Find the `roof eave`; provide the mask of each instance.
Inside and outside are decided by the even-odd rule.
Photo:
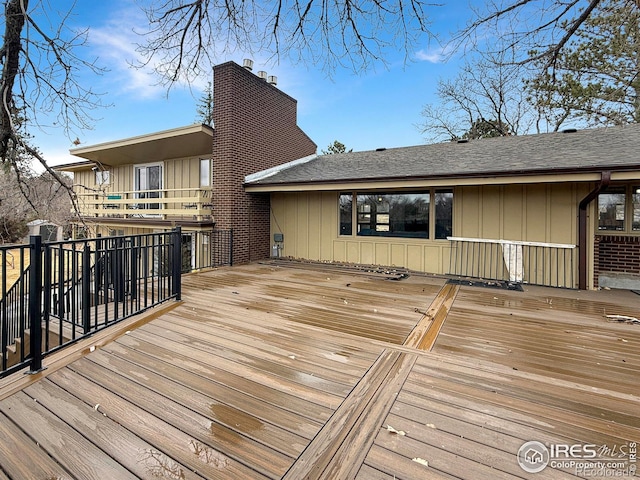
[[[266,182],[262,183],[258,182],[245,184],[245,189],[249,192],[261,192],[295,190],[313,190],[315,185],[320,190],[329,190],[328,186],[357,185],[364,185],[377,184],[384,185],[404,183],[411,184],[427,184],[427,183],[456,185],[461,184],[471,185],[476,184],[527,183],[542,183],[572,181],[597,181],[601,172],[607,170],[614,172],[637,172],[637,176],[640,180],[640,165],[632,166],[625,165],[623,166],[593,166],[577,169],[544,169],[527,171],[523,170],[466,173],[451,175],[404,176],[321,180],[312,180],[289,182],[272,183]]]

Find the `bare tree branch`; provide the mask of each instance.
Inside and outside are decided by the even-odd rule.
[[[368,68],[375,62],[384,63],[387,51],[402,49],[410,55],[414,46],[425,37],[431,38],[425,9],[436,5],[420,0],[376,0],[369,2],[358,0],[279,0],[275,2],[258,2],[254,0],[164,0],[160,2],[146,0],[144,9],[151,27],[140,32],[141,38],[138,50],[144,59],[141,65],[150,66],[161,75],[162,84],[169,87],[177,81],[191,81],[210,69],[222,55],[239,50],[249,54],[258,51],[276,60],[287,56],[290,60],[319,64],[329,73],[339,65],[358,71]]]

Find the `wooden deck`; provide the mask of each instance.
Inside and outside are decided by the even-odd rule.
[[[418,275],[397,281],[398,276],[317,265],[291,267],[254,264],[183,277],[183,303],[113,327],[45,360],[48,370],[32,376],[16,375],[0,381],[0,478],[56,478],[99,479],[138,478],[275,479],[576,478],[571,468],[545,470],[539,474],[528,474],[517,465],[516,452],[525,441],[616,446],[640,440],[640,399],[637,386],[640,368],[640,325],[607,321],[603,314],[640,315],[640,297],[630,292],[581,292],[533,288],[515,292],[445,285],[445,280]]]

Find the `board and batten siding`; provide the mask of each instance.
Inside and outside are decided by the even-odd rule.
[[[574,183],[547,184],[536,184],[469,186],[456,188],[454,196],[454,236],[464,237],[552,243],[576,244],[578,236],[578,203],[589,192],[591,185]]]
[[[161,162],[163,166],[163,189],[196,188],[200,187],[200,157],[181,158],[172,159]],[[134,192],[134,164],[127,164],[124,165],[104,167],[110,172],[109,185],[102,187],[96,184],[95,172],[89,169],[74,172],[74,183],[79,186],[83,185],[92,189],[103,190],[107,192]],[[142,165],[145,163],[157,163],[155,162],[140,162],[135,165]],[[82,193],[81,188],[78,188],[78,192]]]
[[[284,246],[281,255],[296,258],[323,261],[345,262],[372,265],[404,267],[419,271],[441,273],[448,267],[449,252],[449,243],[445,240],[430,240],[384,237],[338,236],[338,192],[299,192],[297,193],[275,193],[271,195],[271,204],[273,213],[271,223],[272,233],[284,233]]]
[[[352,262],[360,264],[405,267],[413,270],[443,275],[449,270],[450,244],[445,240],[344,236],[339,235],[338,203],[339,193],[335,192],[311,192],[271,193],[272,216],[271,223],[272,233],[284,233],[283,256],[320,261]],[[578,236],[578,203],[594,186],[587,183],[548,183],[544,184],[520,184],[454,187],[453,236],[461,237],[576,244]],[[593,236],[589,234],[589,252],[593,251]],[[595,231],[595,226],[590,222],[590,231]]]

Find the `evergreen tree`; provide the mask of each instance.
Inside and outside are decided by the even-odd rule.
[[[349,153],[353,151],[352,149],[347,150],[345,145],[337,140],[334,141],[334,142],[328,145],[327,150],[323,150],[321,151],[324,155],[344,153]]]
[[[564,51],[559,56],[555,64],[546,68],[528,83],[531,98],[546,121],[557,128],[568,121],[577,121],[590,126],[599,125],[619,125],[640,122],[640,9],[624,0],[607,0],[600,3],[597,13],[588,18]]]
[[[206,90],[203,93],[197,104],[197,117],[196,121],[206,125],[213,126],[213,92],[212,83],[208,82]]]

